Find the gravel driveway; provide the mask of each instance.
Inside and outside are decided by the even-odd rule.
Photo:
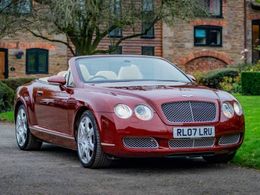
[[[241,168],[231,164],[225,165],[216,165],[208,164],[199,159],[193,160],[181,159],[126,160],[117,161],[110,169],[92,170],[82,168],[77,158],[76,152],[64,149],[51,145],[46,144],[41,151],[25,152],[17,149],[14,136],[14,126],[0,122],[0,194],[101,194],[259,194],[260,190],[260,172],[252,169]]]

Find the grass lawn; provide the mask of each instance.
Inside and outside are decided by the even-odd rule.
[[[255,168],[260,169],[260,96],[244,96],[236,95],[237,99],[239,100],[242,105],[245,114],[246,130],[244,143],[238,151],[233,161],[234,163],[239,164],[243,166],[251,167]]]
[[[236,164],[238,164],[242,166],[250,167],[260,169],[260,96],[246,96],[236,95],[237,98],[240,102],[241,103],[244,110],[246,123],[246,131],[244,143],[238,151],[233,161]],[[3,120],[8,122],[12,122],[14,121],[13,112],[8,112],[4,113],[0,113],[0,121]]]
[[[14,116],[13,112],[6,112],[4,113],[0,113],[0,121],[13,122],[14,122]]]

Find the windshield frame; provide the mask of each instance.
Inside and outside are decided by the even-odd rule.
[[[161,57],[154,56],[138,55],[95,55],[91,56],[80,56],[75,59],[75,65],[77,72],[78,75],[82,83],[89,84],[108,83],[127,82],[131,82],[135,81],[144,82],[148,81],[155,82],[174,82],[187,83],[191,83],[193,82],[189,76],[182,70],[177,66],[168,60]],[[186,77],[189,82],[173,80],[169,80],[147,79],[141,79],[135,80],[137,79],[129,80],[103,80],[85,81],[85,80],[82,75],[82,72],[80,71],[79,62],[81,60],[91,58],[112,58],[110,57],[115,57],[122,58],[126,57],[133,58],[143,58],[141,59],[148,58],[157,59],[162,60],[166,62],[172,66],[183,75]]]

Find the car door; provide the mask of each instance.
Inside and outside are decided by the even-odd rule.
[[[60,86],[55,84],[51,84],[46,82],[45,84],[38,88],[34,91],[35,95],[34,94],[35,100],[35,115],[37,120],[38,126],[47,130],[58,132],[60,133],[69,134],[69,128],[68,111],[69,113],[68,107],[70,103],[68,105],[68,99],[70,98],[71,94],[64,88]]]

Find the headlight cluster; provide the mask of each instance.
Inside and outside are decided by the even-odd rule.
[[[233,117],[235,113],[239,116],[241,116],[243,113],[241,105],[237,102],[234,102],[233,105],[231,103],[227,102],[226,102],[222,104],[222,110],[224,114],[227,118],[231,118]]]
[[[115,113],[119,118],[126,119],[130,118],[132,115],[132,111],[130,107],[124,104],[118,104],[114,109]]]
[[[153,117],[153,111],[148,106],[144,105],[137,105],[134,110],[134,112],[137,118],[139,118],[141,120],[147,121],[152,119]],[[115,113],[118,117],[123,119],[127,119],[131,117],[133,113],[132,109],[128,106],[124,104],[117,104],[114,109]]]

